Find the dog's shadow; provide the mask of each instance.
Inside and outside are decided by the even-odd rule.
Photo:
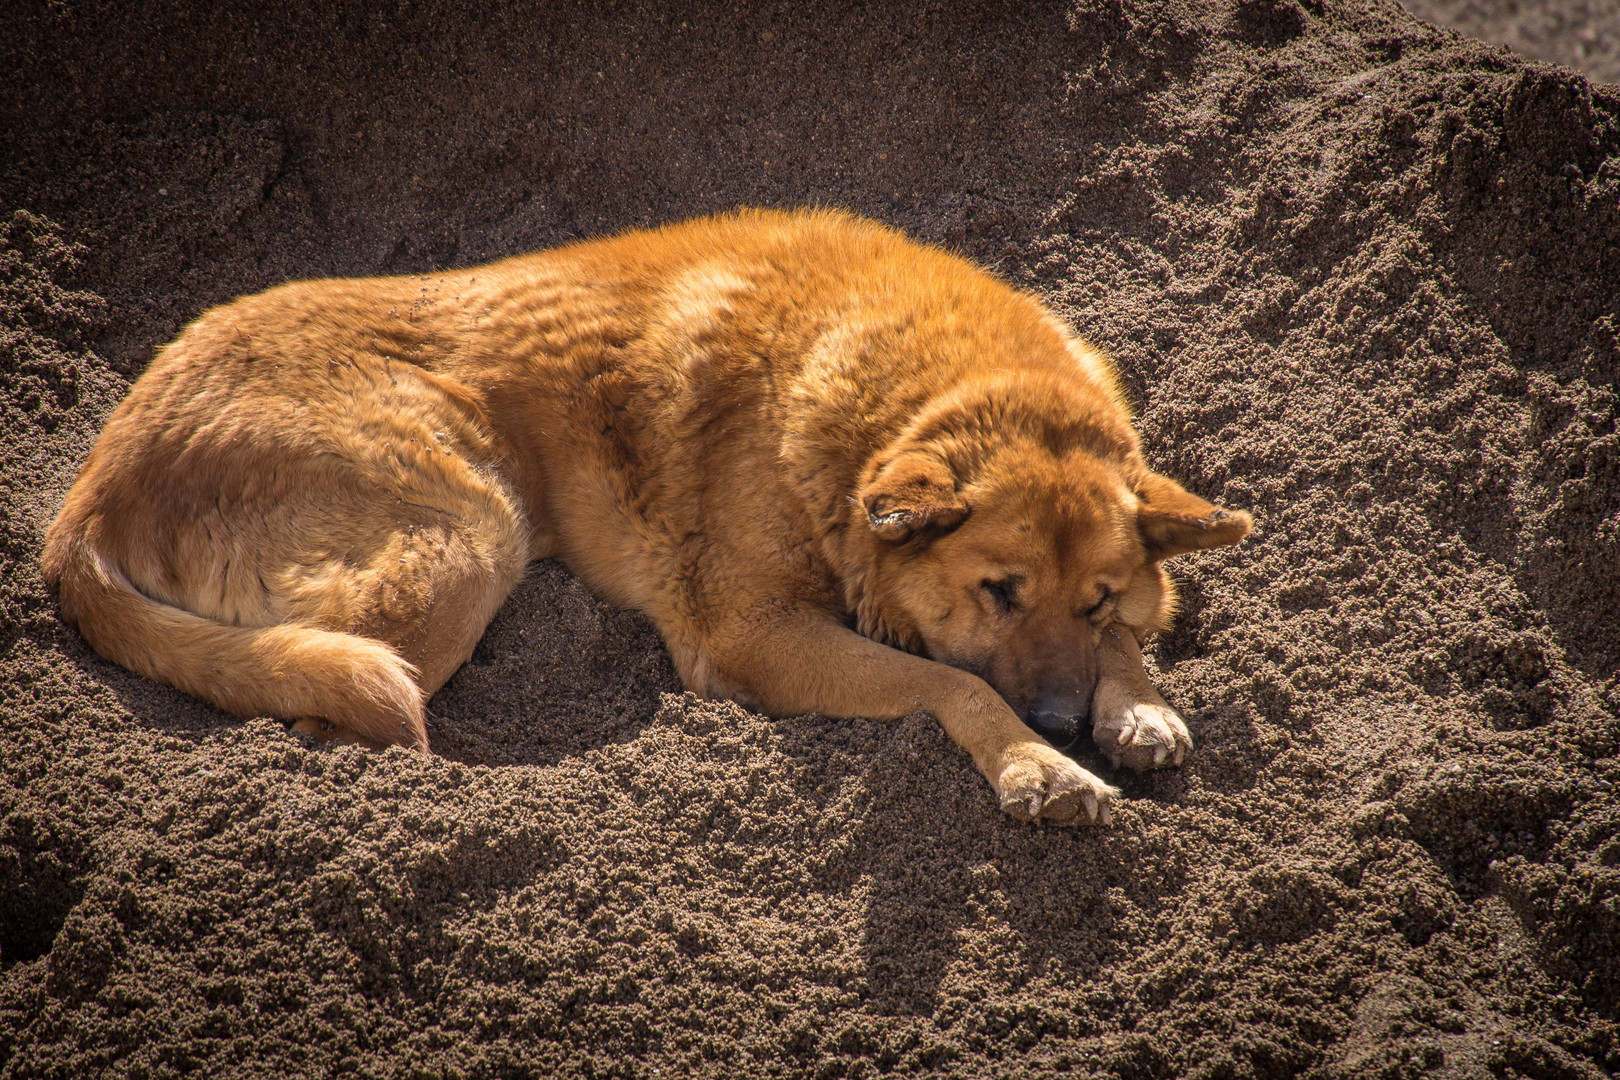
[[[918,713],[897,722],[798,717],[773,722],[774,745],[802,774],[794,787],[829,828],[830,841],[802,853],[813,864],[809,887],[831,893],[863,893],[859,950],[869,1007],[880,1014],[927,1017],[948,1009],[973,1011],[984,1030],[1029,1019],[996,1014],[997,987],[984,983],[988,971],[1009,990],[1037,981],[1068,991],[1104,985],[1126,942],[1120,918],[1140,919],[1174,899],[1183,887],[1176,858],[1138,862],[1142,840],[1129,820],[1103,829],[1040,828],[1020,824],[1000,812],[983,778],[928,714]],[[550,765],[609,744],[632,741],[656,721],[664,692],[680,692],[680,683],[655,628],[642,614],[604,606],[559,563],[537,563],[503,606],[469,662],[431,702],[430,736],[436,754],[473,765]],[[116,668],[80,644],[56,644],[146,724],[200,744],[238,721],[201,701]],[[1178,769],[1142,775],[1108,769],[1097,754],[1080,761],[1122,787],[1138,815],[1179,797],[1186,782]],[[1088,1011],[1109,1008],[1105,993]]]
[[[1140,815],[1152,815],[1147,801],[1166,797],[1150,780],[1134,783],[1139,801],[1114,828],[1025,826],[1000,812],[984,779],[928,713],[918,713],[897,722],[831,720],[812,716],[776,721],[777,745],[802,774],[800,792],[838,792],[833,804],[820,808],[826,823],[844,819],[828,849],[810,854],[815,889],[862,895],[865,916],[859,943],[868,1008],[882,1015],[927,1017],[960,1012],[975,1013],[969,1024],[987,1032],[1030,1020],[998,1013],[997,999],[1044,982],[1057,997],[1088,993],[1108,982],[1108,972],[1127,946],[1122,917],[1138,920],[1175,899],[1184,886],[1177,860],[1141,861]],[[1098,757],[1080,761],[1120,782]]]
[[[551,765],[602,746],[632,740],[652,721],[664,692],[680,693],[681,683],[654,624],[639,612],[614,609],[596,599],[560,562],[536,561],[496,614],[470,659],[430,701],[428,731],[435,754],[471,765]]]
[[[883,1015],[934,1016],[943,1008],[979,1011],[985,1030],[1022,1020],[995,1015],[994,988],[978,984],[988,966],[1011,986],[1041,979],[1066,990],[1101,985],[1124,947],[1121,922],[1173,902],[1182,887],[1173,859],[1138,865],[1138,838],[1116,828],[1045,828],[1022,825],[999,811],[987,783],[931,716],[921,712],[897,722],[830,719],[813,715],[773,721],[774,747],[792,762],[796,789],[834,839],[800,854],[812,865],[812,888],[832,893],[863,892],[865,914],[859,945],[869,1007]],[[681,693],[681,684],[654,625],[639,612],[612,609],[598,600],[560,563],[537,562],[494,619],[472,659],[432,701],[429,732],[436,753],[468,763],[548,765],[605,745],[632,741],[657,719],[663,693]],[[1188,782],[1181,769],[1139,774],[1112,768],[1088,746],[1079,763],[1117,783],[1140,814],[1184,797]]]
[[[820,809],[837,840],[804,854],[814,865],[813,887],[831,892],[864,891],[866,912],[859,945],[870,1008],[891,1015],[929,1016],[945,1006],[984,1010],[988,1028],[1001,1023],[980,986],[957,985],[961,977],[983,968],[984,957],[964,957],[964,951],[997,950],[996,965],[1011,982],[1050,979],[1069,987],[1103,980],[1120,947],[1119,904],[1135,911],[1170,901],[1182,886],[1164,866],[1135,866],[1135,845],[1112,829],[1037,828],[1020,824],[1000,812],[984,779],[929,715],[919,713],[895,723],[805,716],[773,722],[776,749],[794,762],[801,797],[840,800]],[[558,562],[535,563],[493,621],[472,659],[432,701],[429,732],[436,753],[468,763],[547,765],[611,743],[630,742],[655,721],[664,692],[680,693],[681,685],[655,627],[639,612],[610,609]],[[1121,785],[1130,801],[1145,809],[1180,798],[1187,782],[1178,769],[1140,775],[1110,768],[1092,752],[1080,763]]]

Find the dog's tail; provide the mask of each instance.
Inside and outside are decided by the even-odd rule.
[[[59,588],[63,615],[101,655],[145,676],[173,686],[241,716],[271,715],[290,719],[319,718],[376,742],[428,750],[423,696],[414,679],[417,670],[387,644],[359,636],[290,623],[260,628],[224,624],[148,597],[96,548],[92,534],[65,535],[53,528],[42,563],[46,579]]]

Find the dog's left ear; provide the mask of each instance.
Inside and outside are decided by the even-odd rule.
[[[970,509],[957,493],[954,477],[943,461],[929,452],[913,450],[900,455],[882,467],[859,494],[872,530],[883,540],[900,541],[925,528],[947,530],[961,523],[969,515]]]
[[[1147,472],[1137,486],[1139,531],[1152,559],[1156,561],[1186,552],[1234,544],[1243,539],[1253,526],[1249,513],[1219,507],[1191,494],[1174,481],[1157,473]]]

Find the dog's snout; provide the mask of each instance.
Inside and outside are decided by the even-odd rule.
[[[1047,692],[1039,695],[1026,712],[1026,722],[1055,748],[1067,752],[1079,743],[1089,716],[1089,703],[1076,692]]]
[[[1067,752],[1077,747],[1088,721],[1096,677],[1095,644],[1087,633],[1071,634],[1065,625],[1046,635],[1045,647],[1033,649],[1026,656],[1029,671],[1034,675],[1035,691],[1024,711],[1025,722],[1057,749]]]

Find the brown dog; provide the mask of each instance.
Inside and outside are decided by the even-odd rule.
[[[1110,365],[1036,302],[957,258],[841,212],[745,212],[591,242],[439,276],[297,282],[208,311],[160,353],[110,419],[48,536],[43,565],[67,616],[102,655],[243,715],[272,714],[353,742],[427,747],[423,704],[465,660],[530,559],[558,556],[608,601],[644,610],[659,626],[688,688],[773,713],[895,718],[928,708],[989,778],[1009,813],[1055,821],[1106,820],[1113,789],[1038,736],[1020,717],[1067,745],[1086,716],[1104,752],[1138,769],[1181,760],[1191,743],[1184,725],[1147,683],[1137,641],[1168,622],[1174,599],[1161,559],[1242,539],[1251,519],[1200,500],[1146,467]]]

